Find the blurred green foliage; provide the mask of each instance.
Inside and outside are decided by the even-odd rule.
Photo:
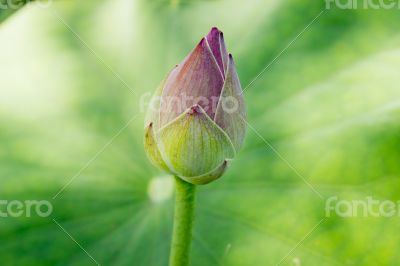
[[[58,222],[102,265],[167,265],[172,226],[173,194],[169,177],[157,171],[145,157],[142,145],[144,115],[141,111],[140,96],[154,90],[167,72],[184,58],[212,26],[218,26],[224,33],[228,49],[234,56],[243,87],[250,83],[276,56],[280,55],[245,92],[249,122],[259,134],[249,129],[245,146],[224,177],[209,185],[199,188],[193,248],[193,266],[227,265],[231,266],[280,265],[399,265],[399,217],[385,218],[368,217],[344,218],[336,216],[325,218],[325,202],[303,181],[302,176],[325,198],[336,196],[346,199],[364,199],[368,196],[395,201],[400,198],[400,74],[400,37],[398,29],[399,10],[345,10],[334,8],[325,11],[303,32],[304,28],[325,8],[325,2],[312,0],[184,1],[109,0],[105,1],[56,1],[46,8],[31,3],[0,25],[0,93],[0,199],[47,199],[53,203],[54,211],[50,218],[0,218],[0,265],[90,265],[95,264],[54,221]],[[258,134],[264,137],[274,148],[269,147]]]

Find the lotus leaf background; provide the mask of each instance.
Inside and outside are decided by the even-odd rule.
[[[234,56],[243,89],[266,67],[265,71],[244,91],[250,125],[244,146],[223,177],[210,185],[199,187],[191,266],[201,266],[326,265],[399,265],[400,217],[325,217],[325,200],[332,196],[350,200],[371,198],[395,201],[400,200],[400,10],[345,10],[337,8],[326,10],[324,1],[315,0],[149,1],[142,0],[74,1],[59,0],[46,7],[31,3],[6,19],[7,11],[0,11],[0,134],[0,199],[5,200],[45,199],[50,201],[55,209],[50,217],[16,217],[0,218],[0,264],[29,266],[54,265],[97,265],[66,233],[67,231],[100,265],[167,265],[172,226],[173,202],[173,180],[150,165],[143,151],[143,117],[140,100],[143,95],[154,90],[167,72],[184,58],[212,26],[218,26],[224,33],[228,49]]]

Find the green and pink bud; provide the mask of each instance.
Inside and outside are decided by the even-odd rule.
[[[188,182],[196,185],[208,183],[220,177],[225,171],[228,165],[240,148],[244,139],[246,128],[246,113],[240,83],[234,62],[232,57],[227,51],[222,33],[216,28],[212,28],[208,35],[204,38],[200,42],[186,58],[169,73],[156,91],[150,104],[145,123],[145,150],[152,163],[158,167],[178,176]]]

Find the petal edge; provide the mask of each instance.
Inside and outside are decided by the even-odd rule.
[[[214,119],[215,122],[227,133],[235,147],[237,152],[240,148],[244,140],[246,129],[246,124],[244,119],[246,119],[246,110],[245,106],[241,87],[239,79],[237,74],[235,65],[233,59],[231,55],[229,55],[227,74],[226,78],[217,107]],[[235,108],[232,109],[224,105],[224,101],[228,102],[230,101],[235,104]]]
[[[188,177],[180,176],[182,179],[192,184],[197,185],[204,185],[209,183],[217,179],[222,176],[228,167],[228,161],[224,160],[221,165],[217,166],[217,168],[203,175],[192,177]]]
[[[161,154],[159,149],[157,143],[154,132],[153,123],[150,123],[147,127],[145,131],[144,142],[145,151],[147,156],[153,165],[154,165],[159,168],[170,172],[170,170],[164,161]]]

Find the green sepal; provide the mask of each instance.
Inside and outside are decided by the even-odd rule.
[[[226,133],[213,121],[209,117],[200,106],[196,105],[187,110],[182,114],[165,126],[161,128],[157,136],[158,146],[165,162],[174,173],[179,176],[190,178],[204,175],[211,172],[223,163],[227,159],[232,159],[235,155],[235,150],[231,141]]]

